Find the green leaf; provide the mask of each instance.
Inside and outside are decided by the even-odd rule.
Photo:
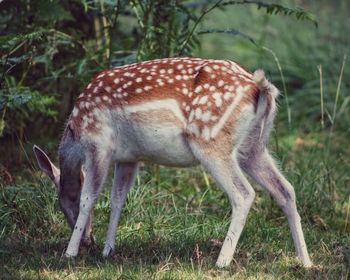
[[[41,0],[39,1],[38,2],[38,12],[36,15],[36,19],[41,22],[45,22],[48,24],[52,23],[54,24],[59,21],[68,20],[73,20],[73,18],[70,12],[70,11],[65,10],[63,6],[61,5],[60,1],[56,0],[46,1],[48,0]]]
[[[4,135],[3,134],[3,132],[5,128],[5,122],[1,117],[0,122],[0,136]]]
[[[6,35],[0,36],[0,49],[2,52],[6,52],[10,51],[18,45],[23,42],[29,40],[31,41],[36,40],[41,40],[43,37],[45,30],[41,29],[36,31],[24,34],[16,34]]]

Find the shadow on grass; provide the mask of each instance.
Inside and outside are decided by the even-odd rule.
[[[107,264],[129,266],[131,267],[140,265],[145,266],[154,266],[163,263],[169,262],[169,259],[175,260],[179,263],[192,265],[191,263],[207,265],[214,265],[215,261],[220,249],[208,240],[199,241],[186,239],[173,241],[156,239],[157,240],[132,240],[128,239],[117,244],[116,252],[111,256],[107,258],[102,257],[103,244],[92,245],[88,248],[81,246],[79,254],[77,258],[69,260],[64,257],[64,252],[68,243],[63,241],[45,244],[39,241],[28,242],[11,240],[1,244],[0,255],[0,275],[11,275],[15,278],[18,269],[36,271],[48,269],[53,270],[63,270],[68,268],[81,266],[93,268],[100,268]]]
[[[169,264],[178,271],[191,271],[195,273],[222,273],[214,265],[220,249],[220,244],[216,244],[209,240],[198,240],[198,238],[191,238],[171,240],[158,238],[145,240],[130,237],[117,243],[116,253],[106,259],[102,257],[103,244],[96,244],[88,248],[81,246],[78,258],[68,260],[63,256],[68,241],[48,242],[42,242],[38,240],[30,242],[23,240],[12,239],[0,244],[0,279],[52,279],[61,278],[71,274],[78,274],[78,278],[87,273],[87,278],[92,279],[99,277],[106,279],[114,279],[118,275],[117,279],[128,274],[130,279],[135,279],[137,275],[147,274],[146,278]],[[246,248],[239,248],[232,265],[224,271],[230,275],[249,275],[259,278],[265,276],[272,279],[285,275],[287,279],[339,279],[332,276],[349,276],[347,272],[340,268],[335,270],[330,267],[316,267],[311,270],[306,270],[292,257],[287,260],[283,259],[286,255],[269,250],[262,252],[258,247],[256,251],[248,253]],[[97,274],[99,276],[92,276],[88,273]]]
[[[1,279],[28,279],[55,278],[77,273],[98,273],[99,277],[107,279],[112,278],[116,275],[124,276],[128,275],[135,280],[135,275],[144,273],[152,275],[170,263],[175,265],[177,271],[191,271],[195,273],[222,273],[222,270],[217,269],[214,265],[220,249],[218,245],[209,240],[186,239],[168,240],[157,239],[153,240],[128,239],[118,243],[115,254],[106,259],[102,257],[102,244],[94,245],[89,248],[81,247],[77,259],[67,260],[63,255],[67,242],[57,242],[44,244],[39,241],[29,243],[21,242],[10,242],[1,246],[0,259],[0,271]],[[252,274],[260,273],[272,276],[279,271],[287,272],[298,278],[313,279],[317,279],[321,271],[308,272],[298,264],[276,264],[276,254],[264,254],[264,258],[252,260],[244,249],[239,249],[232,264],[225,273],[231,275],[238,273],[246,273],[246,268],[250,268]]]

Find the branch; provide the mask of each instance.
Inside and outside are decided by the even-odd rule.
[[[198,32],[197,31],[197,35],[207,34],[218,33],[222,33],[236,36],[240,36],[246,39],[247,39],[256,46],[258,46],[254,39],[250,36],[236,29],[208,29],[206,30],[202,30]]]
[[[181,45],[180,48],[179,54],[181,55],[183,52],[185,47],[190,39],[193,35],[198,25],[205,15],[206,15],[214,9],[220,6],[220,5],[223,0],[220,0],[217,2],[211,7],[208,10],[204,11],[196,21],[193,27],[188,35]]]

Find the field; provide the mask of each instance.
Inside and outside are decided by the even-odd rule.
[[[253,6],[241,7],[234,6],[211,12],[199,25],[199,30],[220,29],[232,26],[254,38],[256,45],[238,36],[219,34],[198,35],[199,45],[194,44],[191,54],[196,56],[237,60],[251,69],[264,68],[271,81],[281,89],[282,94],[279,100],[279,112],[269,143],[269,147],[284,173],[295,188],[298,207],[308,248],[314,267],[306,270],[297,260],[286,218],[271,197],[259,188],[231,265],[223,270],[214,266],[229,225],[231,211],[228,198],[202,168],[181,169],[142,165],[135,185],[130,192],[123,210],[117,235],[116,253],[108,259],[101,256],[108,223],[111,174],[94,210],[94,234],[97,242],[88,248],[81,246],[78,258],[69,261],[63,256],[70,237],[70,230],[58,206],[56,190],[49,179],[39,171],[31,150],[33,143],[38,144],[46,149],[54,160],[60,135],[66,116],[60,116],[59,111],[69,107],[65,102],[76,97],[77,93],[67,97],[65,91],[83,87],[99,67],[92,68],[90,62],[63,73],[69,87],[57,86],[46,73],[39,79],[38,86],[34,86],[40,67],[36,68],[33,75],[25,66],[17,67],[7,73],[6,86],[22,90],[25,83],[43,96],[42,103],[25,104],[2,106],[0,95],[0,207],[0,279],[350,279],[350,149],[349,42],[350,22],[347,14],[349,3],[340,1],[281,1],[289,7],[300,6],[316,15],[318,28],[309,21],[298,21],[292,17],[267,14]],[[131,22],[129,18],[120,18],[120,24]],[[80,77],[75,81],[70,81],[72,73]],[[123,36],[131,36],[128,29]],[[146,41],[145,48],[153,45]],[[63,79],[48,66],[52,73]],[[145,50],[140,47],[138,55]]]
[[[16,180],[16,184],[2,185],[2,202],[1,215],[3,227],[0,274],[3,279],[78,279],[228,279],[233,276],[237,279],[348,279],[350,256],[349,240],[349,202],[347,185],[350,179],[348,149],[329,148],[328,154],[322,138],[314,140],[322,134],[302,139],[296,135],[279,136],[277,153],[275,142],[271,144],[281,162],[282,168],[295,187],[306,240],[315,268],[306,271],[295,259],[293,245],[285,217],[269,196],[262,192],[258,193],[239,244],[233,264],[227,269],[217,269],[214,265],[228,227],[230,208],[226,195],[198,168],[189,170],[161,168],[159,182],[154,179],[152,167],[143,167],[123,211],[117,238],[117,249],[115,255],[109,259],[104,259],[101,254],[108,220],[109,208],[108,192],[110,181],[95,210],[94,230],[98,243],[90,248],[82,248],[79,257],[73,261],[68,261],[62,256],[70,235],[62,213],[58,211],[55,190],[49,181],[33,169],[23,173]],[[348,144],[335,137],[331,142],[340,147]]]

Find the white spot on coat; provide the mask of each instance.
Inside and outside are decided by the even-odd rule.
[[[194,123],[191,123],[188,127],[188,130],[197,137],[201,134],[200,133],[198,126]]]
[[[204,67],[204,71],[205,71],[209,73],[211,73],[213,71],[211,67],[207,66]]]
[[[209,141],[210,139],[210,131],[208,127],[209,126],[204,126],[203,130],[202,131],[202,137],[206,140],[204,141]]]
[[[184,66],[182,65],[184,64],[179,64],[178,66],[177,64],[177,69],[181,70]]]
[[[199,101],[199,104],[205,104],[207,102],[208,98],[208,97],[209,96],[205,95],[201,97]]]
[[[196,105],[198,103],[200,96],[198,96],[194,98],[192,102],[192,105]]]
[[[198,107],[197,109],[196,107],[195,114],[196,119],[201,119],[202,113],[202,112],[201,108]]]
[[[228,100],[232,95],[232,93],[230,92],[225,92],[224,96],[224,100]]]
[[[72,113],[74,118],[75,117],[78,115],[79,111],[80,110],[76,107],[75,106]]]
[[[203,89],[201,85],[197,86],[195,89],[195,93],[198,93]]]
[[[211,117],[211,111],[207,111],[203,113],[202,116],[202,121],[206,123],[209,122],[209,121]]]

